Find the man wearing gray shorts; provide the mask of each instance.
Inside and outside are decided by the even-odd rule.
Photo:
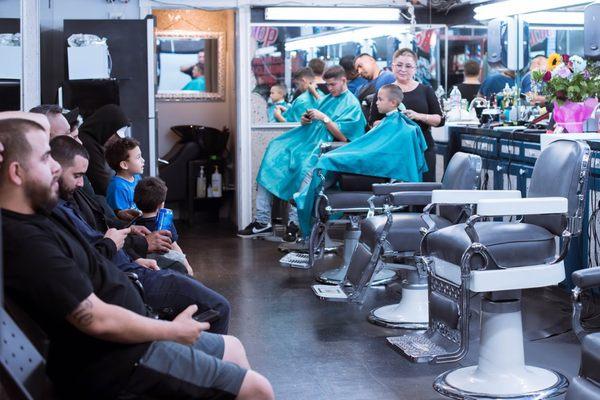
[[[198,307],[192,304],[169,322],[152,318],[132,281],[109,260],[101,256],[85,239],[69,221],[57,214],[49,218],[48,213],[57,203],[61,166],[50,156],[48,120],[38,114],[20,113],[0,113],[0,142],[4,147],[0,169],[0,200],[6,295],[24,310],[48,335],[50,343],[46,370],[61,399],[133,399],[137,398],[271,400],[275,397],[269,381],[250,368],[243,345],[234,336],[207,333],[210,324],[192,319]],[[73,179],[82,179],[81,174],[74,174]]]

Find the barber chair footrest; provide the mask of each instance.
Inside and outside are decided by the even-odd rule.
[[[291,252],[280,258],[279,262],[282,267],[286,267],[302,269],[310,269],[309,258],[309,254],[305,253]]]
[[[388,343],[397,351],[414,363],[427,363],[432,361],[437,356],[447,354],[449,351],[426,333],[422,334],[414,333],[416,334],[409,334],[393,337],[387,337]]]
[[[530,366],[525,366],[517,371],[509,371],[492,375],[481,373],[477,365],[448,371],[440,375],[435,379],[433,387],[439,393],[445,396],[456,399],[544,399],[559,396],[565,392],[569,384],[567,378],[556,371]]]
[[[339,285],[311,285],[312,290],[319,299],[329,301],[348,302],[348,296]]]
[[[341,267],[335,269],[329,270],[316,277],[316,281],[324,284],[331,285],[336,285],[340,284],[345,277],[347,272],[348,267]],[[370,286],[375,286],[384,285],[391,282],[397,278],[396,272],[388,269],[382,269],[381,271],[377,272],[372,281]]]

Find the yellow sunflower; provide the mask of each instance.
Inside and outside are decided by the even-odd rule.
[[[553,53],[548,57],[547,64],[547,71],[551,71],[555,69],[557,65],[561,63],[562,59],[561,55],[557,54],[558,53]]]

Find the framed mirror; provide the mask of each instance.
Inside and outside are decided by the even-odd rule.
[[[157,100],[164,101],[224,101],[225,74],[225,41],[224,32],[183,31],[170,30],[156,32]]]

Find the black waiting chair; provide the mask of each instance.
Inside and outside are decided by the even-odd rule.
[[[465,223],[442,228],[425,235],[421,244],[422,260],[428,273],[429,301],[429,329],[423,334],[410,334],[387,338],[390,344],[413,362],[446,363],[461,361],[468,352],[470,303],[472,295],[482,294],[480,321],[481,330],[478,365],[446,371],[434,380],[434,389],[443,395],[454,398],[525,398],[532,399],[552,397],[565,392],[569,382],[560,372],[525,365],[521,308],[521,290],[556,285],[565,279],[564,261],[571,238],[581,232],[582,219],[589,168],[590,148],[583,142],[559,140],[550,144],[541,153],[535,165],[527,197],[522,199],[496,199],[476,200],[448,191],[433,191],[431,203],[454,204],[474,203],[476,211]],[[523,217],[515,222],[487,221],[487,219],[513,215]],[[557,238],[563,239],[559,250]]]

